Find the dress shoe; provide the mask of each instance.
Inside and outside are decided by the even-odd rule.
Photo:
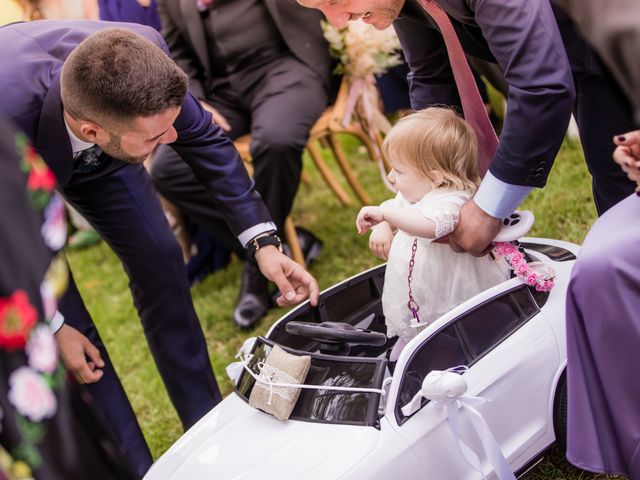
[[[312,233],[309,231],[300,227],[296,227],[296,232],[299,244],[306,264],[308,265],[318,257],[323,248],[323,242]],[[283,247],[284,252],[287,256],[292,257],[289,246],[285,243]]]
[[[257,266],[251,262],[244,262],[240,291],[233,315],[234,321],[241,329],[249,329],[261,319],[266,314],[269,307],[268,281],[262,274]]]

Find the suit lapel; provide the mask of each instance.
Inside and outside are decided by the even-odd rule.
[[[71,178],[73,167],[73,154],[69,137],[64,122],[62,101],[60,95],[60,70],[54,77],[44,100],[40,116],[37,134],[35,140],[35,146],[37,150],[56,175],[59,185],[65,185]]]
[[[184,18],[187,33],[200,62],[205,68],[207,76],[211,69],[206,41],[206,38],[200,14],[196,7],[196,0],[180,0],[180,10]]]
[[[281,33],[283,31],[281,23],[280,13],[277,6],[276,1],[283,1],[281,0],[264,0],[265,5],[272,18],[278,29]],[[286,42],[286,37],[285,40]]]

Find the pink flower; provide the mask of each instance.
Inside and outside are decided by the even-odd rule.
[[[29,365],[35,370],[46,373],[54,373],[58,359],[55,341],[49,328],[43,325],[39,325],[32,330],[29,340],[26,346],[26,351],[28,355]]]
[[[499,242],[494,245],[494,250],[500,255],[504,256],[517,252],[517,248],[511,243],[503,242]]]
[[[536,285],[537,281],[537,275],[534,273],[532,273],[527,276],[525,280],[525,283],[530,286]]]
[[[56,412],[57,402],[55,396],[43,378],[29,367],[22,366],[12,372],[9,379],[9,388],[8,399],[20,414],[35,422],[39,422],[46,418],[50,417]]]
[[[524,261],[523,263],[516,264],[514,268],[515,272],[518,276],[522,276],[527,274],[528,270],[529,270],[527,265]]]
[[[552,289],[554,285],[554,281],[549,279],[542,282],[541,282],[536,285],[536,290],[541,291],[548,291]]]
[[[524,260],[524,256],[519,252],[514,252],[511,256],[511,260],[512,264],[517,264],[523,261]]]

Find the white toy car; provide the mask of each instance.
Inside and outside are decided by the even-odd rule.
[[[256,380],[245,371],[240,378],[235,391],[191,428],[152,466],[145,479],[241,479],[316,480],[415,479],[450,480],[482,478],[464,458],[457,442],[461,440],[479,455],[486,478],[498,478],[483,451],[481,440],[464,409],[460,409],[458,438],[454,435],[446,409],[432,401],[418,399],[417,411],[406,416],[401,409],[412,401],[429,372],[464,365],[469,368],[462,374],[468,388],[463,397],[479,396],[491,401],[475,407],[487,423],[511,469],[520,474],[559,437],[564,437],[566,400],[565,297],[570,272],[579,246],[561,241],[530,238],[521,240],[530,260],[546,262],[556,271],[555,286],[551,292],[538,292],[515,277],[474,297],[431,324],[405,347],[395,365],[389,365],[388,354],[394,338],[378,346],[370,346],[363,329],[377,338],[386,331],[380,301],[384,278],[384,265],[368,270],[323,292],[318,307],[303,304],[277,321],[266,336],[257,338],[248,367],[254,369],[275,343],[290,353],[311,355],[312,361],[305,383],[326,386],[326,390],[303,389],[289,420],[284,423],[248,405],[248,398]],[[386,394],[333,391],[331,386],[341,386],[382,389]],[[326,338],[318,329],[328,331]]]

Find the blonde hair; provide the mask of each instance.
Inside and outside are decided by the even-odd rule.
[[[430,181],[435,181],[433,171],[441,175],[443,179],[435,186],[439,188],[473,191],[477,190],[480,180],[477,168],[477,141],[474,131],[468,123],[449,108],[431,107],[410,114],[400,119],[388,133],[382,146],[383,154],[388,158],[413,167]]]

